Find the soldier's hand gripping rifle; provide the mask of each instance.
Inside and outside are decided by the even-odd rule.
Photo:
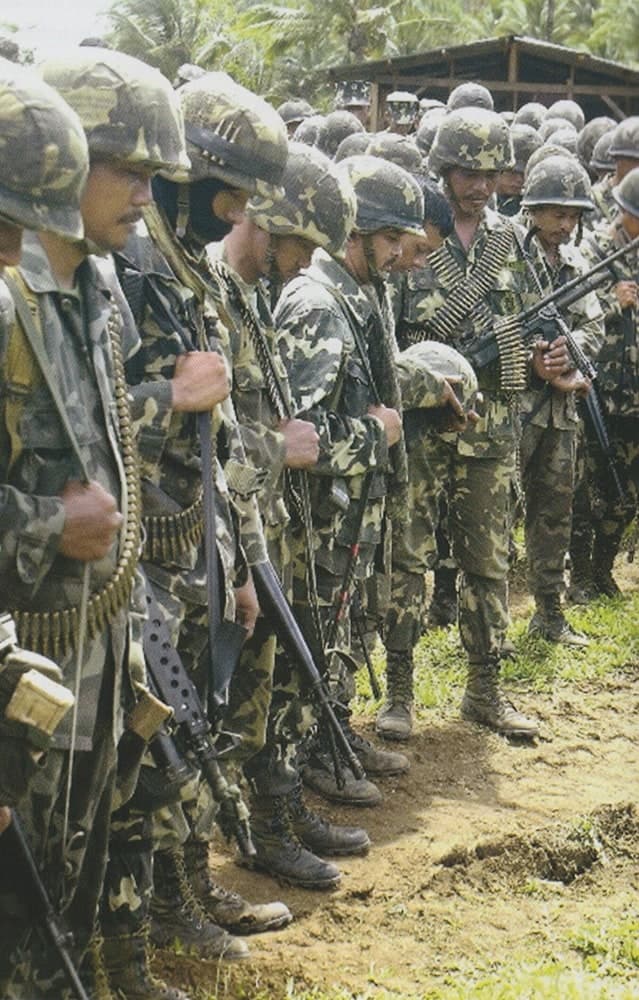
[[[639,246],[639,236],[624,247],[603,258],[587,271],[561,286],[521,313],[518,318],[524,344],[532,345],[541,335],[546,341],[551,342],[560,335],[564,335],[573,364],[592,385],[585,399],[586,411],[601,450],[608,463],[615,487],[620,498],[624,499],[624,493],[614,461],[612,449],[596,387],[597,372],[594,366],[586,356],[563,319],[561,312],[588,293],[593,291],[609,278],[612,264]],[[496,334],[492,331],[479,335],[463,352],[477,370],[499,359],[500,349]],[[535,282],[539,285],[539,279],[529,259],[526,247],[522,247],[524,259]]]

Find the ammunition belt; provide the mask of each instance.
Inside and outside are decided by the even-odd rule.
[[[527,384],[528,362],[527,352],[523,343],[521,323],[516,315],[495,318],[494,323],[495,335],[499,351],[500,363],[500,390],[507,394],[521,392],[525,389]]]
[[[86,637],[91,640],[104,631],[106,627],[129,602],[139,554],[140,540],[140,488],[137,455],[129,406],[120,337],[120,315],[114,307],[108,325],[113,363],[114,391],[127,499],[126,522],[119,558],[113,574],[103,587],[91,595],[87,603],[86,622]],[[78,647],[79,637],[81,606],[77,604],[53,611],[12,611],[20,645],[58,661]]]
[[[142,558],[154,562],[174,562],[188,549],[197,546],[201,543],[204,529],[203,512],[203,492],[200,486],[196,500],[187,508],[179,512],[166,515],[156,515],[144,516],[142,520],[145,536]]]

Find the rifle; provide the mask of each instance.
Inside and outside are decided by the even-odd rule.
[[[63,930],[38,869],[19,817],[15,810],[12,810],[12,820],[2,836],[9,839],[9,851],[17,856],[17,863],[23,870],[26,877],[27,892],[37,920],[42,926],[57,956],[68,983],[77,1000],[89,1000],[89,996],[82,983],[70,953],[69,948],[73,941],[72,934]]]
[[[310,694],[326,722],[326,729],[331,745],[332,756],[342,755],[357,779],[364,777],[365,773],[344,732],[335,714],[333,698],[328,689],[325,679],[319,671],[312,654],[283,592],[279,579],[270,561],[252,567],[254,581],[260,605],[265,615],[273,622],[275,631],[287,654],[303,673],[310,689]]]
[[[144,627],[144,642],[149,686],[152,692],[174,710],[170,726],[171,741],[166,742],[166,733],[160,740],[154,739],[149,746],[156,761],[175,781],[183,771],[179,759],[188,754],[194,758],[220,807],[217,821],[228,841],[234,836],[243,857],[253,857],[256,851],[251,839],[248,813],[237,790],[226,781],[218,762],[219,757],[211,732],[210,724],[196,688],[171,640],[168,627],[155,597],[147,583],[146,596],[148,614]]]

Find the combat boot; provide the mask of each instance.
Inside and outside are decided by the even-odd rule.
[[[386,672],[387,682],[387,692],[386,701],[376,717],[376,733],[384,739],[402,741],[408,740],[412,732],[413,678],[413,666],[410,652],[399,654],[388,651]]]
[[[370,839],[366,831],[361,828],[332,824],[316,813],[310,810],[304,800],[302,783],[300,780],[288,797],[288,810],[294,834],[307,849],[320,856],[350,856],[366,854],[370,847]]]
[[[190,837],[184,846],[185,864],[188,877],[196,896],[209,917],[218,925],[235,934],[259,933],[284,927],[292,921],[293,917],[287,906],[280,901],[261,904],[251,904],[240,895],[217,884],[211,874],[208,843]]]
[[[338,779],[333,758],[330,752],[322,749],[318,744],[311,748],[305,761],[300,767],[303,783],[328,800],[346,805],[370,807],[379,805],[382,801],[382,794],[378,787],[366,777],[358,778],[346,764],[342,764],[340,781]]]
[[[103,939],[102,950],[104,965],[113,994],[119,1000],[190,1000],[189,996],[181,990],[167,985],[151,972],[149,961],[149,947],[148,929],[142,934],[108,937]]]
[[[617,539],[608,537],[598,533],[595,537],[593,548],[593,583],[597,596],[615,597],[620,595],[621,591],[612,573],[614,562],[618,548]]]
[[[157,947],[171,947],[175,945],[188,954],[207,959],[239,960],[248,957],[249,950],[245,942],[230,935],[223,929],[211,921],[196,896],[187,876],[182,846],[154,852],[154,892],[151,904],[151,939]]]
[[[88,948],[83,958],[79,972],[81,981],[87,993],[91,1000],[118,1000],[111,990],[107,971],[105,966],[103,948],[104,942],[102,936],[96,932],[91,937]]]
[[[241,865],[265,871],[282,883],[309,889],[333,889],[339,882],[342,875],[336,866],[319,858],[304,847],[294,833],[288,811],[287,795],[258,795],[253,798],[251,804],[251,831],[256,853],[254,857],[241,859]]]
[[[434,570],[434,587],[427,618],[427,623],[430,628],[443,627],[456,623],[458,606],[457,587],[457,578],[458,572],[456,568],[448,568],[444,567]]]
[[[464,719],[480,724],[504,735],[534,738],[539,732],[538,723],[520,713],[510,701],[500,692],[498,682],[498,661],[488,660],[484,662],[469,664],[467,685],[461,704],[461,714]]]
[[[348,722],[341,722],[348,741],[365,771],[375,776],[388,777],[399,775],[408,772],[410,765],[409,759],[402,753],[380,749],[352,728]]]
[[[570,604],[587,605],[597,596],[593,578],[593,570],[590,546],[576,544],[571,546],[570,557],[570,584],[566,593],[566,599]]]
[[[585,648],[590,644],[587,637],[573,629],[562,612],[559,592],[535,595],[536,610],[529,624],[528,631],[530,635],[541,637],[547,641],[580,648]]]

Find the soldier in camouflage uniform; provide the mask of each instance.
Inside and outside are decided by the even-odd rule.
[[[208,74],[179,89],[192,168],[187,180],[155,179],[156,208],[145,213],[146,233],[138,233],[117,261],[125,292],[136,309],[144,348],[129,370],[133,394],[155,392],[160,404],[173,381],[173,398],[152,459],[143,464],[143,498],[148,539],[143,561],[187,669],[195,670],[198,685],[205,690],[197,668],[208,659],[208,615],[202,501],[202,472],[196,412],[213,412],[219,454],[225,469],[218,465],[216,488],[216,546],[225,593],[218,595],[222,619],[231,624],[236,619],[252,631],[258,609],[249,568],[267,556],[255,495],[265,471],[259,473],[248,464],[231,401],[224,399],[232,357],[228,318],[224,316],[220,293],[206,262],[205,244],[226,234],[241,214],[249,194],[277,192],[286,160],[287,140],[283,122],[269,106],[223,74]],[[208,957],[241,958],[249,953],[246,944],[221,930],[221,925],[243,934],[278,927],[292,919],[281,902],[254,906],[212,882],[207,864],[215,808],[206,785],[200,785],[197,796],[155,815],[155,893],[152,906],[152,938],[159,945],[178,939],[183,946]],[[189,369],[191,382],[185,397],[176,396],[174,378]]]
[[[343,82],[337,85],[334,106],[335,110],[345,110],[350,112],[360,120],[366,130],[369,124],[371,99],[370,95],[371,87],[369,82],[352,80]]]
[[[612,223],[617,214],[617,205],[613,196],[613,188],[619,185],[628,172],[639,165],[639,116],[634,116],[625,119],[617,125],[613,133],[608,152],[615,164],[614,174],[607,174],[593,186],[593,198],[596,206],[592,223]]]
[[[542,140],[537,131],[530,126],[523,124],[511,125],[510,131],[513,147],[514,163],[512,169],[501,172],[498,179],[496,192],[497,196],[496,208],[499,213],[511,217],[517,215],[521,206],[521,196],[524,183],[524,177],[527,163],[531,156],[542,144]]]
[[[576,473],[576,456],[579,425],[575,396],[588,390],[588,383],[576,369],[549,383],[539,384],[524,393],[522,400],[522,433],[520,445],[521,475],[525,498],[525,527],[529,590],[534,595],[536,609],[528,630],[550,641],[579,647],[587,645],[587,639],[569,626],[561,609],[565,555],[569,547]],[[551,156],[536,165],[527,177],[522,204],[534,234],[531,249],[538,251],[534,266],[545,295],[586,271],[587,265],[572,237],[574,231],[580,229],[582,214],[593,210],[590,182],[585,170],[577,161],[565,156]],[[593,360],[603,340],[603,317],[596,295],[592,292],[573,303],[563,318],[583,352]]]
[[[407,135],[415,131],[420,109],[418,100],[415,94],[407,91],[393,91],[386,96],[385,105],[385,119],[388,130],[401,135]]]
[[[405,457],[401,436],[398,387],[394,377],[392,319],[383,280],[400,254],[402,233],[419,233],[423,220],[423,198],[417,182],[399,166],[368,156],[355,156],[339,163],[354,186],[357,199],[356,225],[342,259],[317,251],[308,272],[286,285],[276,311],[279,348],[287,368],[296,411],[314,422],[320,435],[320,460],[310,473],[316,578],[323,639],[318,637],[306,586],[305,552],[299,552],[294,579],[295,610],[322,663],[324,643],[349,651],[348,616],[335,616],[341,589],[372,576],[374,555],[381,543],[387,482],[391,482],[391,510],[394,518],[405,512],[406,480]],[[381,794],[372,782],[356,779],[347,769],[345,789],[337,788],[331,759],[321,739],[315,741],[304,769],[304,780],[328,798],[364,805],[380,802]],[[382,753],[352,732],[345,719],[346,732],[368,773],[399,773],[409,765],[404,755]],[[352,675],[338,671],[332,658],[333,680],[339,701],[347,705],[354,687]],[[359,541],[359,555],[348,572],[349,548]]]
[[[92,931],[105,872],[110,814],[116,789],[117,741],[123,729],[123,709],[132,710],[145,679],[138,643],[143,606],[139,589],[134,587],[140,533],[138,476],[122,360],[137,348],[137,335],[117,306],[118,288],[113,269],[89,256],[93,247],[104,253],[123,246],[143,205],[150,201],[150,174],[161,166],[173,170],[184,156],[183,134],[171,89],[159,74],[136,61],[121,57],[145,97],[141,106],[117,89],[109,90],[109,106],[120,127],[109,131],[102,157],[93,159],[81,205],[85,239],[76,215],[64,216],[65,193],[86,177],[86,143],[81,123],[68,112],[56,140],[51,139],[41,160],[33,159],[28,130],[21,121],[7,141],[19,169],[47,170],[42,177],[42,220],[46,224],[46,189],[55,179],[59,201],[57,230],[26,238],[21,267],[11,273],[11,289],[18,319],[3,342],[3,381],[15,388],[4,397],[2,419],[5,525],[2,547],[2,605],[13,607],[18,630],[29,645],[56,657],[70,686],[78,689],[77,712],[60,726],[44,766],[21,808],[23,822],[32,838],[37,864],[74,935],[77,955],[83,954]],[[11,983],[1,991],[7,997],[65,997],[64,977],[31,930],[31,915],[13,894],[18,871],[3,881],[3,959],[10,955],[17,939],[20,945]],[[125,798],[136,769],[131,760],[129,775],[120,772],[117,794]],[[16,104],[16,115],[44,116],[46,107]]]
[[[528,378],[527,356],[521,347],[515,315],[539,297],[526,273],[510,224],[485,208],[495,189],[498,172],[512,165],[512,148],[507,125],[496,113],[472,107],[451,112],[441,124],[431,151],[431,168],[440,174],[455,213],[455,231],[440,250],[430,257],[428,267],[412,276],[415,288],[404,323],[406,339],[416,342],[423,339],[442,340],[464,353],[478,331],[495,328],[513,331],[511,358],[491,364],[477,373],[483,398],[478,424],[461,434],[433,433],[431,444],[430,479],[424,483],[424,498],[430,496],[436,524],[436,505],[442,489],[447,492],[453,554],[461,570],[459,621],[461,638],[469,660],[469,678],[462,705],[462,716],[502,732],[533,736],[537,731],[536,723],[522,715],[501,694],[498,685],[500,654],[508,618],[507,585],[510,489],[514,474],[517,437],[515,400]],[[549,350],[533,352],[533,366],[539,377],[551,378],[569,366],[564,342],[560,340]]]
[[[291,137],[301,122],[315,114],[314,110],[307,101],[299,99],[285,101],[277,107],[277,111],[287,127],[287,134]]]
[[[224,310],[232,322],[233,397],[248,455],[255,466],[269,471],[259,495],[270,557],[290,600],[292,596],[292,561],[288,524],[292,514],[299,519],[299,508],[290,511],[291,498],[299,496],[300,473],[317,464],[319,438],[313,422],[294,418],[285,370],[274,348],[274,329],[263,278],[278,286],[291,279],[309,262],[317,246],[339,255],[355,219],[355,197],[346,179],[338,175],[329,160],[318,151],[293,142],[283,179],[283,198],[252,198],[244,220],[221,242],[208,250],[224,292]],[[330,888],[339,878],[337,867],[320,859],[330,854],[364,853],[370,843],[366,831],[333,826],[306,808],[295,763],[296,747],[313,718],[300,693],[299,677],[286,658],[275,659],[275,640],[269,620],[259,618],[254,636],[248,641],[232,683],[226,726],[245,735],[241,745],[229,757],[243,763],[253,791],[251,822],[257,854],[252,863],[287,882],[312,888]]]
[[[612,573],[613,564],[625,529],[636,514],[639,491],[638,417],[639,413],[639,366],[637,349],[639,265],[639,253],[635,250],[614,264],[614,280],[598,292],[605,315],[605,337],[597,358],[598,388],[606,411],[613,456],[625,495],[623,502],[616,494],[608,466],[595,442],[588,441],[588,459],[594,532],[591,559],[591,577],[596,594],[615,596],[620,591]],[[626,245],[639,234],[639,166],[629,172],[612,191],[619,212],[612,224],[588,237],[584,251],[591,263]]]
[[[486,87],[476,82],[467,82],[457,85],[450,93],[446,105],[448,111],[452,111],[466,107],[473,107],[482,108],[488,110],[493,110],[494,104],[492,95]]]

